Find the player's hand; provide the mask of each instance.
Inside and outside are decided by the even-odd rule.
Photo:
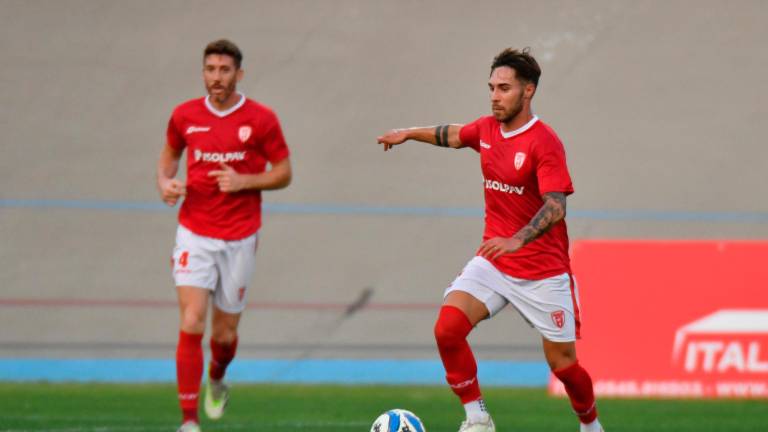
[[[242,190],[245,186],[245,182],[243,176],[238,173],[230,166],[222,162],[221,164],[220,162],[221,170],[213,170],[206,174],[210,177],[215,177],[218,184],[219,189],[221,192],[230,193],[236,192]]]
[[[387,151],[394,146],[402,143],[408,139],[407,135],[407,131],[404,129],[394,129],[377,138],[377,143],[384,145],[384,151]]]
[[[166,178],[158,180],[158,188],[163,202],[170,206],[174,206],[180,198],[186,195],[185,183],[180,180],[172,178]]]
[[[478,250],[477,254],[491,261],[492,261],[503,255],[515,252],[523,246],[523,241],[512,237],[513,238],[494,237],[483,242]]]

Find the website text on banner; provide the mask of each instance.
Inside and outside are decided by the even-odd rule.
[[[592,371],[596,393],[605,396],[724,397],[768,398],[768,242],[744,241],[590,241],[577,241],[572,248],[572,263],[579,290],[582,308],[582,340],[577,343],[580,361]],[[549,388],[552,394],[565,394],[558,380],[551,378]]]

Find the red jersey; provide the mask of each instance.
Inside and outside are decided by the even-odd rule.
[[[289,154],[278,119],[271,109],[241,95],[241,101],[226,111],[218,111],[210,103],[207,97],[191,100],[176,107],[169,121],[167,131],[167,144],[177,150],[187,149],[187,176],[186,195],[179,213],[179,223],[198,235],[226,240],[238,240],[254,234],[261,227],[261,192],[257,190],[240,191],[235,193],[225,193],[220,191],[215,177],[207,176],[210,171],[222,169],[220,163],[226,163],[239,173],[252,174],[265,172],[267,162],[274,164],[286,158]]]
[[[554,131],[536,117],[520,128],[511,132],[502,132],[500,123],[493,116],[486,116],[466,125],[460,131],[460,142],[479,151],[485,191],[485,226],[483,241],[495,237],[511,237],[528,224],[543,205],[542,195],[551,192],[561,192],[567,195],[574,191],[566,163],[564,147]],[[569,247],[566,223],[562,220],[553,226],[550,230],[516,252],[500,256],[492,263],[502,272],[514,277],[531,280],[538,280],[570,272]]]

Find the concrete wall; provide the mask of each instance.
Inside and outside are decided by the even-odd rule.
[[[169,112],[180,101],[203,95],[200,68],[202,46],[214,38],[229,37],[245,52],[243,92],[277,110],[292,152],[296,178],[288,190],[264,194],[268,204],[331,205],[335,213],[267,213],[256,275],[249,297],[254,305],[243,320],[242,354],[254,357],[435,357],[431,329],[443,289],[472,255],[480,240],[483,219],[435,212],[426,216],[343,211],[342,205],[400,208],[482,208],[478,155],[470,151],[450,151],[412,143],[383,154],[374,138],[390,128],[472,120],[489,112],[486,84],[491,58],[505,46],[531,46],[544,71],[533,109],[556,129],[565,143],[577,192],[569,201],[571,238],[766,238],[768,203],[763,197],[768,151],[761,127],[768,116],[767,49],[768,3],[761,1],[549,1],[545,2],[347,1],[0,1],[0,130],[0,329],[0,356],[171,356],[176,337],[177,310],[168,265],[175,224],[173,211],[156,211],[155,166]],[[537,335],[512,310],[483,325],[472,338],[481,358],[539,359]],[[347,317],[344,307],[369,289],[371,306]],[[71,200],[109,201],[105,209],[92,209]],[[627,211],[633,218],[599,217],[603,210]],[[26,207],[14,200],[66,200]],[[144,210],[122,210],[116,203],[139,203]]]

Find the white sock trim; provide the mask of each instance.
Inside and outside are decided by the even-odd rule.
[[[464,405],[465,410],[467,419],[471,421],[486,421],[489,416],[486,405],[482,398],[477,400],[469,402]]]

